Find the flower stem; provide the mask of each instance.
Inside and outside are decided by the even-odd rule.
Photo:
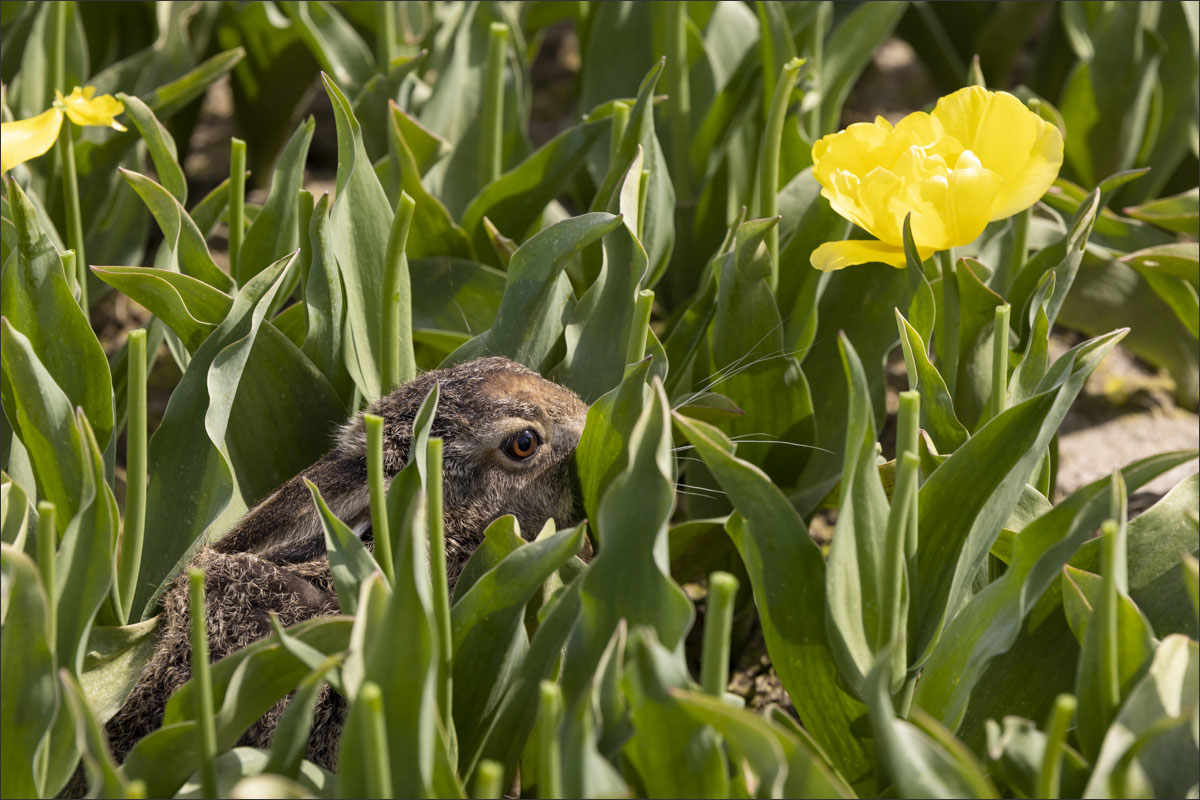
[[[769,218],[778,215],[778,181],[781,145],[784,124],[792,90],[803,62],[800,58],[793,58],[783,65],[779,79],[775,86],[760,151],[758,184],[759,188],[758,218]],[[778,226],[774,226],[767,232],[767,245],[771,263],[771,270],[768,282],[772,292],[777,288],[779,269],[779,235]]]
[[[242,279],[240,260],[240,250],[244,236],[245,167],[246,159],[246,142],[234,137],[231,141],[231,157],[228,210],[229,230],[229,250],[230,272],[240,285]]]
[[[1007,304],[995,308],[994,325],[993,336],[991,398],[989,406],[990,417],[995,418],[1007,408],[1008,351],[1009,325],[1011,307]]]
[[[399,4],[384,2],[376,5],[378,30],[377,37],[377,70],[386,75],[391,62],[398,54],[397,40]]]
[[[358,701],[364,705],[359,717],[363,742],[365,743],[366,781],[369,797],[387,798],[393,796],[389,751],[381,688],[373,681],[365,681],[359,690]]]
[[[701,670],[701,686],[704,693],[717,697],[722,697],[728,685],[730,642],[734,604],[739,585],[737,579],[729,573],[718,571],[710,575],[707,608],[705,616]]]
[[[147,400],[146,329],[130,331],[128,340],[126,401],[127,407],[126,481],[125,512],[122,530],[118,575],[122,622],[128,622],[142,554],[146,506],[147,450]]]
[[[55,561],[58,537],[55,504],[44,500],[37,503],[38,518],[37,533],[37,564],[47,596],[47,614],[49,629],[47,641],[53,646],[56,641],[56,615],[57,597],[55,589],[56,578]],[[65,662],[64,654],[59,655],[60,664]]]
[[[689,142],[691,103],[687,56],[687,24],[688,16],[686,0],[680,0],[666,5],[667,21],[666,55],[670,81],[668,115],[671,121],[672,147],[672,163],[670,172],[679,205],[689,205],[692,191],[689,156]]]
[[[628,341],[626,360],[626,364],[636,363],[644,357],[648,336],[648,328],[654,297],[654,292],[650,290],[640,290],[636,298],[633,324]]]
[[[1061,694],[1056,698],[1047,727],[1047,738],[1044,748],[1041,769],[1037,776],[1034,796],[1054,800],[1060,796],[1060,781],[1062,761],[1062,747],[1066,739],[1069,725],[1075,713],[1077,702],[1074,696],[1067,694]]]
[[[472,797],[481,799],[490,798],[497,798],[501,796],[503,776],[503,768],[501,764],[491,759],[482,759],[477,766]]]
[[[75,251],[76,279],[79,289],[79,303],[86,317],[90,319],[87,274],[87,264],[85,255],[80,203],[71,126],[70,121],[64,120],[59,136],[58,143],[62,166],[62,176],[68,240],[68,247]]]
[[[390,586],[394,584],[394,565],[387,514],[382,435],[383,429],[383,418],[377,415],[367,413],[363,417],[367,443],[366,452],[372,526],[375,558]]]
[[[611,121],[610,144],[609,158],[610,163],[616,160],[620,147],[620,143],[628,124],[631,109],[629,103],[622,101],[615,101]]]
[[[540,772],[537,787],[538,798],[559,798],[563,796],[561,777],[560,751],[558,735],[558,729],[561,721],[563,700],[561,689],[557,684],[544,679],[540,685],[540,707],[539,768]]]
[[[452,692],[451,664],[452,660],[452,632],[446,558],[443,479],[443,440],[439,437],[430,437],[427,444],[426,465],[427,486],[426,491],[427,515],[430,538],[430,561],[432,576],[433,608],[439,655],[438,673],[438,697],[439,707],[446,730],[451,730]]]
[[[935,325],[935,337],[939,370],[946,382],[948,390],[953,397],[957,380],[958,355],[959,305],[957,281],[953,253],[951,249],[937,252],[937,258],[942,276],[941,285],[943,303]]]
[[[499,177],[502,171],[505,58],[507,54],[509,30],[503,23],[495,22],[490,25],[488,43],[482,116],[482,165],[483,183],[489,183]]]
[[[208,641],[206,632],[205,577],[203,570],[188,568],[192,673],[196,687],[194,711],[199,728],[202,757],[199,769],[202,797],[217,797],[217,781],[215,763],[217,745],[215,728],[213,691],[210,670]]]
[[[881,628],[878,643],[881,648],[895,641],[897,648],[895,665],[899,674],[904,674],[906,666],[906,651],[907,615],[901,600],[907,575],[906,546],[907,533],[910,523],[910,506],[915,499],[919,462],[917,454],[911,451],[897,453],[895,481],[885,535],[886,559],[890,575],[884,586],[884,612],[881,616]]]
[[[382,394],[387,394],[401,384],[415,377],[416,371],[412,346],[411,303],[411,286],[405,249],[415,209],[415,201],[407,193],[401,192],[386,250],[387,271],[384,277],[384,298],[382,314],[382,357],[380,381]]]

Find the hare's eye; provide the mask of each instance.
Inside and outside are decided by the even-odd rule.
[[[515,433],[507,438],[502,447],[503,451],[510,457],[520,460],[525,459],[533,455],[541,444],[541,440],[537,432],[528,428]]]

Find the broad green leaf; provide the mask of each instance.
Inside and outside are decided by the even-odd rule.
[[[78,677],[90,710],[100,724],[106,723],[122,706],[139,677],[143,668],[152,656],[157,644],[156,634],[159,618],[154,617],[144,621],[121,627],[93,627],[88,636],[82,671]]]
[[[235,266],[235,279],[242,285],[267,266],[295,250],[299,244],[298,233],[299,208],[297,197],[302,184],[304,165],[315,126],[314,120],[310,116],[298,127],[281,154],[272,178],[269,194],[261,210],[246,232]]]
[[[1005,300],[984,284],[984,266],[973,259],[965,258],[959,260],[955,274],[958,287],[959,308],[957,377],[954,392],[956,415],[968,429],[974,429],[984,420],[991,389],[992,355],[995,309],[1003,305]]]
[[[920,541],[918,571],[921,578],[912,595],[910,663],[922,663],[944,627],[965,601],[969,584],[978,571],[1002,525],[1015,506],[1026,483],[1074,399],[1098,363],[1126,333],[1118,331],[1078,345],[1059,359],[1043,379],[1038,394],[991,419],[927,478],[919,493],[919,521]]]
[[[588,411],[582,436],[576,449],[575,462],[579,476],[580,490],[586,517],[590,520],[598,519],[600,502],[611,483],[626,466],[632,431],[647,401],[646,380],[650,364],[647,360],[630,367],[619,385],[591,404]]]
[[[892,681],[889,675],[888,658],[882,658],[867,676],[866,687],[871,724],[879,757],[881,770],[901,796],[938,798],[999,797],[995,787],[967,751],[965,760],[919,727],[895,715],[889,688]]]
[[[1180,634],[1171,634],[1158,645],[1148,672],[1134,688],[1105,736],[1084,796],[1090,797],[1129,796],[1137,784],[1127,784],[1122,775],[1134,769],[1143,786],[1157,797],[1183,796],[1199,779],[1194,735],[1200,667],[1197,643]]]
[[[808,449],[815,439],[812,395],[798,358],[785,348],[783,323],[769,285],[770,257],[762,240],[776,223],[774,219],[747,221],[736,227],[734,249],[715,264],[719,289],[710,336],[712,363],[718,373],[701,390],[718,389],[746,413],[729,421],[727,431],[734,436],[758,442],[743,457],[768,472],[779,485],[790,486],[807,462]],[[772,386],[774,391],[762,392],[764,385]]]
[[[1056,278],[1053,270],[1044,276],[1031,299],[1028,311],[1029,321],[1029,331],[1025,351],[1011,375],[1008,392],[1010,404],[1022,402],[1032,396],[1045,373],[1049,364],[1049,345],[1050,323],[1047,311],[1049,302],[1053,296]]]
[[[76,676],[82,672],[89,631],[96,614],[109,592],[116,573],[116,542],[120,521],[116,500],[107,481],[102,452],[82,412],[77,409],[75,422],[79,430],[83,478],[77,512],[68,523],[62,537],[55,560],[57,630],[56,659],[59,666],[69,669]]]
[[[1168,197],[1163,197],[1122,211],[1126,215],[1176,232],[1189,233],[1196,237],[1200,232],[1200,188],[1193,188],[1182,193]]]
[[[673,418],[738,510],[726,525],[748,571],[769,654],[805,728],[829,755],[838,771],[853,785],[870,777],[869,745],[852,730],[851,725],[865,710],[860,702],[844,689],[828,644],[824,610],[825,564],[819,548],[809,537],[802,518],[778,488],[758,468],[730,454],[698,425],[677,414]]]
[[[269,774],[269,756],[261,750],[249,747],[236,747],[218,755],[214,762],[218,795],[224,797],[312,798],[329,796],[337,782],[337,775],[308,761],[299,761],[295,775],[290,778]],[[174,797],[198,800],[205,797],[199,775],[195,774],[180,787]]]
[[[4,477],[0,484],[0,493],[3,509],[0,513],[0,523],[2,523],[2,543],[12,546],[18,552],[23,552],[31,538],[28,535],[32,526],[36,526],[36,513],[32,507],[26,494],[19,484],[12,480],[8,473],[0,473]],[[34,548],[30,547],[31,555]]]
[[[11,207],[17,234],[17,247],[3,271],[0,309],[12,327],[27,337],[34,353],[74,406],[83,407],[102,449],[108,445],[113,426],[112,383],[103,350],[86,316],[72,296],[59,254],[38,222],[33,209],[16,181],[10,181]],[[60,505],[60,515],[68,508]]]
[[[842,778],[829,768],[819,754],[813,751],[804,740],[756,713],[734,707],[720,699],[692,691],[672,690],[673,697],[697,719],[714,727],[722,736],[731,762],[735,765],[749,763],[759,778],[759,791],[770,797],[855,797],[853,791]]]
[[[346,331],[343,343],[346,365],[356,386],[369,403],[380,396],[380,361],[382,354],[381,328],[386,249],[393,220],[392,209],[369,161],[362,143],[360,127],[344,94],[329,77],[324,76],[324,84],[333,106],[338,130],[338,169],[336,190],[329,221],[329,236],[345,289],[346,305]]]
[[[49,639],[51,629],[47,595],[41,583],[37,567],[32,560],[6,543],[1,546],[3,573],[3,599],[4,615],[0,650],[1,680],[4,688],[0,705],[0,722],[9,733],[0,739],[0,792],[5,797],[36,797],[45,776],[39,775],[35,755],[54,719],[58,706],[53,649]]]
[[[315,205],[307,234],[310,243],[311,259],[304,295],[307,321],[305,340],[301,350],[327,378],[341,397],[346,397],[352,385],[344,358],[346,327],[346,302],[339,266],[333,252],[329,231],[329,196],[325,193]]]
[[[485,529],[482,541],[465,563],[454,584],[452,601],[456,604],[477,581],[501,562],[505,558],[527,543],[521,536],[518,522],[515,516],[507,514],[496,519]]]
[[[454,691],[455,729],[462,752],[472,752],[484,734],[528,648],[528,641],[523,622],[526,604],[559,567],[580,549],[585,528],[581,527],[544,537],[518,548],[483,575],[458,599],[451,611],[454,661]]]
[[[1026,263],[1016,275],[1008,297],[1018,319],[1046,273],[1053,270],[1055,274],[1055,287],[1046,308],[1046,315],[1052,327],[1056,320],[1080,267],[1083,251],[1098,217],[1099,205],[1099,192],[1095,191],[1079,204],[1077,213],[1066,234],[1049,246],[1045,247]],[[1027,323],[1034,323],[1031,317]]]
[[[341,15],[331,3],[318,1],[314,2],[283,2],[279,4],[297,26],[297,32],[324,70],[330,73],[340,85],[361,88],[375,72],[374,62],[369,49],[355,30]]]
[[[874,415],[877,421],[884,419],[885,395],[883,361],[898,341],[898,334],[888,320],[894,318],[894,308],[907,308],[910,300],[906,273],[884,265],[871,264],[831,273],[819,300],[817,329],[812,343],[801,364],[807,376],[837,375],[841,367],[837,344],[839,330],[844,332],[865,365]],[[793,499],[802,512],[814,509],[838,480],[843,459],[841,451],[845,441],[847,394],[843,381],[824,381],[820,390],[812,394],[818,449],[813,451],[796,485],[802,487]]]
[[[1042,773],[1047,737],[1031,720],[1010,715],[1004,717],[1001,725],[990,719],[987,728],[987,765],[991,774],[1010,786],[1016,797],[1028,798],[1038,796],[1038,776]],[[1063,741],[1062,748],[1062,766],[1060,794],[1070,797],[1081,796],[1089,773],[1089,766],[1073,747]]]
[[[548,142],[515,167],[480,189],[462,213],[463,226],[476,254],[481,260],[494,266],[498,263],[483,223],[485,216],[498,229],[514,237],[523,237],[537,221],[546,205],[557,197],[575,174],[582,162],[582,156],[588,152],[609,124],[608,118],[585,120],[567,129]],[[448,253],[437,252],[429,255],[442,255]]]
[[[464,219],[464,209],[482,189],[480,162],[482,135],[481,115],[486,87],[486,58],[490,26],[493,22],[507,25],[512,45],[506,49],[504,71],[501,169],[522,160],[529,151],[524,126],[529,113],[528,66],[522,29],[514,11],[501,5],[471,2],[444,7],[443,24],[433,37],[427,67],[437,74],[437,88],[416,114],[421,124],[450,143],[452,149],[448,157],[431,166],[423,177],[426,187],[445,204],[451,216]],[[475,240],[468,227],[468,237]]]
[[[851,345],[844,339],[840,342],[849,398],[847,436],[841,484],[841,496],[835,532],[826,567],[826,595],[825,612],[832,651],[842,675],[855,690],[860,692],[876,657],[889,643],[878,639],[886,629],[884,619],[895,611],[885,603],[892,569],[886,554],[886,531],[888,526],[889,504],[876,464],[876,432],[863,367]],[[906,663],[893,657],[893,676],[904,673]],[[902,653],[898,644],[892,655]],[[906,608],[899,619],[907,619]]]
[[[1058,505],[1016,533],[1014,550],[1003,575],[972,598],[949,625],[925,664],[913,701],[952,730],[958,727],[973,691],[984,697],[994,689],[981,681],[990,662],[1005,653],[1017,639],[1025,620],[1045,591],[1053,587],[1060,570],[1109,512],[1110,478],[1102,478],[1076,491]],[[1121,472],[1131,491],[1192,457],[1191,451],[1150,457],[1129,465]]]
[[[637,293],[648,267],[647,255],[637,235],[639,215],[639,189],[642,179],[642,153],[639,147],[619,193],[615,193],[608,210],[622,215],[622,225],[602,243],[604,257],[599,274],[579,300],[565,329],[566,355],[551,375],[553,379],[573,389],[587,402],[592,402],[620,383],[626,367],[628,343],[632,330]]]
[[[901,329],[900,341],[906,363],[910,389],[914,389],[920,393],[920,425],[928,434],[940,452],[953,452],[967,440],[969,434],[954,412],[953,400],[941,375],[929,359],[925,344],[920,335],[896,309],[897,324]]]
[[[537,631],[530,641],[529,649],[517,674],[505,693],[483,739],[473,752],[465,749],[460,752],[460,771],[469,781],[482,758],[491,759],[503,764],[506,781],[514,774],[524,745],[534,727],[537,718],[539,687],[541,681],[550,677],[559,661],[564,644],[576,625],[581,609],[579,589],[583,581],[578,577],[546,607]]]
[[[82,757],[83,764],[88,774],[90,787],[94,793],[106,796],[129,796],[130,788],[118,771],[110,753],[101,725],[91,710],[80,685],[67,669],[59,671],[59,684],[64,702],[75,724],[77,745]]]
[[[712,798],[728,797],[730,789],[719,736],[705,721],[696,719],[672,694],[671,690],[694,688],[679,653],[659,642],[651,629],[640,627],[632,630],[627,651],[627,667],[622,678],[622,687],[629,700],[629,710],[633,726],[633,735],[622,747],[621,754],[635,769],[646,796]]]
[[[214,701],[218,753],[232,748],[245,730],[298,685],[310,668],[284,648],[272,635],[237,651],[212,665],[211,673]],[[127,779],[146,780],[148,795],[172,797],[198,767],[202,759],[199,732],[194,716],[196,686],[194,680],[189,680],[168,699],[162,727],[139,741],[127,756],[121,768]],[[347,649],[352,621],[346,617],[324,617],[303,622],[289,629],[290,634],[324,652],[330,653]]]
[[[414,259],[447,256],[464,258],[470,255],[471,247],[463,228],[456,224],[440,200],[430,193],[421,182],[422,173],[414,148],[408,137],[417,123],[404,124],[411,119],[393,102],[389,106],[387,125],[393,150],[392,163],[393,182],[384,188],[392,190],[388,195],[398,199],[402,190],[414,199],[416,204],[406,250],[411,265]]]
[[[823,46],[823,55],[817,74],[819,89],[819,129],[810,133],[818,136],[833,132],[838,128],[843,106],[850,91],[878,48],[886,41],[906,10],[905,4],[878,3],[860,5],[838,23]]]
[[[234,288],[235,282],[215,264],[203,236],[179,201],[160,185],[144,175],[122,168],[121,173],[129,184],[140,196],[155,218],[164,236],[163,246],[169,251],[169,268],[193,276],[221,291],[228,291]]]
[[[340,654],[332,654],[321,661],[298,685],[296,693],[281,717],[272,736],[270,757],[263,771],[294,779],[304,765],[303,758],[307,750],[308,742],[313,723],[313,712],[325,683],[326,675],[345,658]]]
[[[0,321],[0,357],[4,366],[0,373],[0,389],[6,418],[27,452],[37,484],[37,496],[55,504],[58,510],[56,517],[59,530],[63,532],[80,505],[80,497],[86,482],[83,442],[72,412],[71,402],[39,360],[29,340],[10,325],[4,316]]]
[[[571,296],[570,283],[563,271],[568,258],[615,229],[621,224],[621,217],[599,212],[586,214],[557,223],[533,236],[514,253],[508,267],[506,286],[492,327],[471,339],[447,358],[446,364],[458,363],[486,354],[503,355],[539,371],[551,365],[546,363],[562,333]]]
[[[190,353],[195,353],[207,337],[221,322],[229,312],[234,300],[230,296],[199,279],[175,271],[151,268],[131,267],[95,267],[92,271],[98,277],[148,309],[171,328]]]
[[[337,593],[340,611],[353,616],[357,609],[357,601],[363,581],[380,568],[359,537],[329,509],[316,485],[306,479],[306,483],[318,511],[325,536],[326,550],[330,565],[330,571]]]
[[[201,544],[206,530],[234,501],[233,512],[246,506],[235,485],[227,438],[235,395],[244,372],[245,361],[288,265],[282,260],[250,281],[235,297],[229,314],[195,353],[179,385],[172,394],[162,422],[150,441],[146,533],[134,609],[141,609],[143,618],[151,614],[155,591],[187,560],[191,550]],[[259,417],[258,425],[268,421]]]
[[[125,113],[134,124],[147,147],[160,183],[181,204],[187,203],[187,187],[186,178],[178,160],[178,153],[174,139],[171,134],[142,100],[135,96],[121,92],[116,96],[125,105]]]

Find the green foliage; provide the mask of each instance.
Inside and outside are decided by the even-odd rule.
[[[4,119],[32,117],[77,83],[119,94],[129,131],[89,128],[72,140],[87,265],[76,269],[59,157],[49,154],[11,169],[0,204],[3,598],[0,796],[56,796],[80,767],[94,796],[463,796],[519,784],[523,796],[1195,796],[1197,781],[1197,477],[1193,474],[1145,513],[1128,520],[1126,495],[1197,453],[1152,455],[1054,502],[1054,437],[1099,361],[1119,343],[1170,372],[1183,406],[1200,398],[1196,159],[1197,15],[1193,4],[693,3],[221,3],[3,4]],[[162,724],[116,765],[102,727],[123,704],[154,648],[158,595],[204,544],[221,537],[252,505],[325,453],[338,424],[415,371],[498,353],[577,391],[591,406],[573,466],[586,524],[523,534],[511,516],[494,521],[449,594],[439,572],[440,441],[430,439],[437,389],[417,414],[408,464],[371,505],[385,543],[372,552],[313,490],[342,615],[301,622],[222,658],[171,695]],[[808,260],[822,242],[860,235],[832,209],[811,172],[813,142],[840,127],[846,100],[880,44],[904,37],[947,92],[972,79],[1002,89],[1035,23],[1043,25],[1022,100],[1066,131],[1065,173],[1034,210],[990,226],[976,243],[922,262],[906,223],[906,268],[874,264],[819,274]],[[260,205],[246,202],[242,169],[197,201],[186,162],[202,94],[225,75]],[[561,132],[535,147],[531,140],[532,62],[552,23],[572,28],[579,47],[578,91]],[[147,371],[180,375],[158,420],[134,411],[147,381],[123,346],[108,356],[92,327],[114,289],[149,311]],[[749,708],[722,684],[756,628],[792,707]],[[336,772],[305,759],[314,708],[328,690],[348,703]],[[898,413],[895,461],[884,460],[885,358],[902,352],[909,385]],[[252,723],[290,694],[269,750],[235,746]],[[315,199],[304,184],[336,140],[336,192]],[[126,465],[145,492],[119,491],[121,454],[148,439],[148,463]],[[694,660],[697,592],[712,573],[702,667]],[[231,271],[222,267],[216,232],[222,220],[244,235]],[[1053,360],[1048,337],[1057,323],[1093,337]],[[828,552],[808,535],[814,513],[838,509]],[[329,97],[333,122],[303,118],[313,91]]]

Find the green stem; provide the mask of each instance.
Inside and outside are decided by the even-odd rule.
[[[1119,596],[1116,571],[1118,567],[1120,536],[1117,522],[1110,520],[1102,523],[1101,563],[1103,580],[1101,597],[1094,611],[1090,625],[1097,625],[1101,643],[1100,678],[1099,683],[1104,725],[1111,721],[1120,703],[1120,692],[1118,654],[1118,610]]]
[[[299,275],[299,295],[301,299],[306,299],[307,286],[312,262],[312,244],[309,231],[315,208],[314,196],[308,191],[301,189],[298,193],[298,239],[300,268]]]
[[[654,297],[654,292],[650,290],[640,290],[636,298],[633,322],[628,341],[626,359],[626,364],[631,364],[641,361],[644,356],[648,338],[648,328]]]
[[[90,319],[89,310],[89,297],[87,277],[87,263],[84,248],[84,242],[72,131],[72,125],[68,120],[64,120],[60,132],[58,142],[61,158],[68,241],[68,247],[74,251],[76,268],[75,278],[79,287],[79,301],[86,317]]]
[[[56,641],[56,611],[57,603],[55,562],[58,538],[55,503],[43,500],[37,503],[38,518],[37,531],[37,564],[47,596],[47,611],[49,630],[48,642],[53,646]],[[60,654],[58,663],[67,663],[66,654]]]
[[[539,765],[540,773],[537,784],[538,798],[562,798],[561,764],[558,731],[562,715],[563,702],[561,688],[554,682],[543,680],[540,685],[540,710]]]
[[[501,764],[491,759],[482,759],[477,766],[472,797],[482,800],[501,797],[503,774],[503,768]]]
[[[411,332],[411,287],[407,257],[405,251],[416,202],[407,193],[401,192],[387,246],[386,257],[387,272],[384,277],[381,339],[383,348],[380,380],[382,393],[387,394],[403,383],[415,377],[416,371]]]
[[[692,192],[689,155],[691,104],[687,52],[687,29],[688,13],[686,0],[666,4],[667,20],[666,55],[669,74],[668,116],[671,121],[672,147],[671,151],[672,163],[670,172],[678,205],[689,205]]]
[[[244,281],[239,261],[240,251],[244,236],[246,142],[234,137],[231,141],[231,157],[228,210],[229,230],[229,251],[230,273],[239,284]]]
[[[957,379],[958,351],[959,308],[957,282],[953,253],[951,249],[936,252],[942,278],[941,285],[943,304],[935,324],[935,336],[939,369],[946,382],[949,393],[953,396],[955,391]]]
[[[373,414],[364,414],[363,418],[367,444],[367,465],[373,540],[375,558],[389,584],[394,586],[394,563],[387,515],[385,477],[383,462],[383,418]]]
[[[1009,326],[1011,307],[1006,304],[996,308],[994,314],[994,328],[993,333],[991,398],[989,408],[991,417],[995,417],[1002,413],[1007,407],[1008,353]]]
[[[1028,237],[1032,211],[1032,206],[1013,216],[1012,237],[1005,274],[997,290],[1006,295],[1025,263],[1025,258],[1028,247]]]
[[[482,174],[484,184],[490,183],[500,176],[502,170],[505,60],[507,53],[509,30],[503,23],[492,22],[489,31],[482,115]]]
[[[631,109],[629,103],[622,101],[615,101],[611,121],[609,158],[611,163],[617,159],[621,141],[628,125]]]
[[[398,32],[398,10],[399,4],[390,2],[384,2],[376,4],[378,29],[377,38],[377,71],[386,75],[391,62],[398,54],[397,36]]]
[[[430,558],[432,577],[434,615],[439,645],[438,703],[446,730],[451,730],[452,690],[452,633],[446,556],[443,479],[443,440],[438,437],[430,437],[427,444],[426,467],[427,486],[426,491],[427,514],[430,536]]]
[[[214,716],[214,705],[209,658],[209,650],[206,629],[205,580],[204,571],[194,568],[188,568],[192,672],[196,688],[194,712],[199,726],[202,757],[199,771],[202,797],[217,797],[217,781],[215,763],[217,746]]]
[[[389,752],[381,689],[378,684],[372,681],[365,681],[359,690],[358,701],[362,703],[362,712],[359,716],[361,736],[365,746],[366,780],[368,797],[387,798],[393,796]]]
[[[783,65],[778,81],[775,85],[762,142],[760,146],[758,218],[776,217],[778,213],[778,181],[781,145],[784,124],[792,90],[803,62],[800,58],[793,58]],[[778,284],[779,231],[776,225],[767,232],[767,245],[771,263],[769,286],[773,292]]]
[[[910,518],[910,505],[915,497],[920,458],[915,452],[906,451],[897,455],[896,476],[886,530],[886,560],[889,578],[884,585],[883,610],[878,642],[882,648],[895,640],[899,649],[898,658],[906,659],[906,649],[899,644],[907,629],[907,616],[901,600],[907,575],[906,536]]]
[[[126,481],[125,509],[119,558],[118,580],[122,622],[128,622],[139,571],[143,546],[147,493],[147,332],[143,328],[130,332],[128,339],[126,404],[127,408]]]
[[[904,685],[900,693],[900,701],[898,707],[898,716],[903,719],[907,719],[909,716],[918,676],[917,672],[913,672],[908,675],[905,680]]]
[[[1067,694],[1062,694],[1057,697],[1047,724],[1047,735],[1041,768],[1037,776],[1034,796],[1051,800],[1056,800],[1060,795],[1060,783],[1062,760],[1062,747],[1065,742],[1070,723],[1075,714],[1077,702],[1074,696]]]
[[[896,454],[898,467],[900,458],[905,454],[912,454],[919,457],[920,393],[912,390],[899,393],[899,408],[897,416],[897,433]],[[917,487],[914,486],[909,502],[909,518],[905,538],[905,556],[908,568],[909,590],[910,597],[914,594],[916,582],[918,533],[917,528]]]
[[[704,627],[701,669],[701,684],[703,692],[716,697],[722,697],[727,688],[730,656],[730,637],[735,599],[739,585],[737,579],[731,574],[718,571],[710,576]]]

